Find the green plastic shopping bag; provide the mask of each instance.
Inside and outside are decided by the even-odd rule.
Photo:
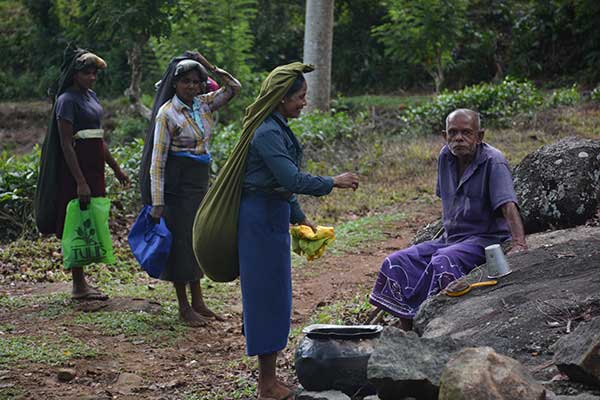
[[[104,263],[109,264],[115,261],[108,224],[110,207],[110,199],[102,197],[93,197],[86,210],[80,210],[79,199],[74,199],[69,202],[67,208],[62,240],[62,248],[65,268],[79,267],[93,263]]]

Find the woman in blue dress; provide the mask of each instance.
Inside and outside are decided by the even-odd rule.
[[[334,187],[357,189],[359,176],[348,172],[334,177],[314,176],[301,171],[302,148],[287,123],[289,118],[297,118],[306,104],[307,84],[302,74],[298,74],[292,86],[278,104],[275,110],[256,130],[247,157],[238,225],[238,243],[241,285],[243,302],[244,332],[249,356],[258,356],[259,366],[258,389],[260,399],[285,399],[293,397],[293,392],[276,378],[276,361],[278,352],[286,348],[290,325],[292,298],[289,223],[314,226],[303,213],[295,194],[321,196],[330,193]]]

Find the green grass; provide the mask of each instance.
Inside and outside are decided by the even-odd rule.
[[[81,314],[75,317],[73,322],[78,325],[92,326],[100,330],[104,334],[110,336],[125,335],[128,340],[135,341],[142,340],[160,345],[165,345],[172,344],[183,336],[187,332],[188,328],[179,319],[176,307],[167,305],[159,313],[135,312],[105,312],[101,311]]]
[[[337,226],[335,231],[336,239],[332,245],[331,252],[335,255],[339,255],[347,253],[354,253],[366,243],[380,241],[386,239],[385,230],[393,227],[395,222],[403,220],[407,216],[403,213],[394,213],[392,214],[382,214],[360,218],[352,221],[349,221]]]
[[[23,390],[17,387],[11,387],[7,388],[0,388],[0,400],[17,400],[24,399],[25,393]]]
[[[0,366],[5,367],[10,365],[14,366],[23,362],[39,363],[53,365],[60,365],[71,359],[77,358],[92,357],[96,356],[96,350],[83,342],[70,336],[64,334],[57,337],[51,337],[47,335],[41,336],[17,336],[7,335],[0,336]]]

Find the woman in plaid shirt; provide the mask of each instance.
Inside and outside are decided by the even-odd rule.
[[[180,317],[191,326],[204,326],[210,318],[222,319],[207,307],[203,299],[200,283],[203,274],[195,258],[192,247],[192,226],[196,212],[208,188],[211,157],[209,150],[209,142],[213,125],[212,113],[229,102],[240,91],[241,84],[227,72],[211,65],[198,53],[189,53],[172,66],[174,70],[170,79],[163,79],[162,84],[170,85],[172,95],[157,111],[155,118],[151,159],[149,168],[150,184],[151,215],[155,220],[163,217],[173,236],[173,242],[167,266],[160,278],[174,283],[178,300]],[[206,93],[208,76],[207,69],[223,84],[218,90]],[[191,304],[187,297],[187,285],[191,292]]]

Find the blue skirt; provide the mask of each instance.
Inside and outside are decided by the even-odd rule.
[[[290,210],[289,202],[276,194],[254,193],[244,193],[241,200],[238,224],[238,244],[243,310],[244,329],[248,356],[276,353],[287,346],[290,325],[292,298],[290,236],[289,232]]]

